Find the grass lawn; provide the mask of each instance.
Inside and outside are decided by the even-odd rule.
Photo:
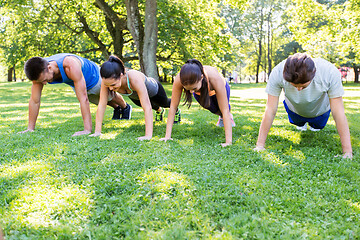
[[[267,151],[259,153],[253,151],[266,101],[262,99],[231,98],[232,111],[237,125],[233,130],[233,145],[226,148],[219,146],[225,139],[223,129],[216,127],[217,117],[195,104],[189,109],[182,105],[182,123],[174,126],[172,135],[174,141],[165,143],[158,140],[165,135],[166,122],[154,125],[154,139],[140,142],[135,139],[145,133],[143,109],[134,107],[131,121],[111,121],[112,109],[108,107],[104,118],[103,134],[100,138],[70,137],[73,133],[83,128],[79,105],[71,88],[65,85],[48,86],[44,88],[41,108],[35,132],[21,135],[15,133],[26,129],[31,83],[0,83],[0,223],[8,239],[220,239],[360,239],[360,85],[346,84],[344,89],[359,92],[357,96],[343,98],[350,127],[354,156],[353,160],[334,157],[342,152],[334,121],[331,116],[326,128],[319,132],[299,132],[289,123],[284,109],[281,105],[267,140]],[[265,88],[264,84],[239,84],[231,88],[241,90],[257,87]],[[90,105],[94,124],[96,106]],[[166,90],[171,93],[171,85],[165,85]]]

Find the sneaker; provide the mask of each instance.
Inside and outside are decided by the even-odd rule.
[[[233,127],[237,126],[236,125],[234,121],[232,113],[231,116],[231,126]]]
[[[316,129],[310,126],[309,129],[314,132],[320,131],[322,129]]]
[[[223,118],[219,116],[218,122],[217,122],[216,126],[220,127],[224,127],[223,120]],[[234,121],[232,113],[231,116],[231,126],[233,127],[237,126],[236,125]]]
[[[164,107],[163,109],[162,107],[160,112],[156,111],[155,120],[156,121],[163,121],[163,118],[165,110]]]
[[[175,114],[174,122],[175,124],[180,123],[181,119],[181,112],[179,108]]]
[[[304,126],[296,126],[296,129],[300,131],[307,131],[307,123],[305,123]]]
[[[219,116],[218,122],[217,122],[216,126],[220,127],[224,127],[223,120],[223,118]]]
[[[113,115],[112,119],[115,120],[120,120],[121,118],[122,110],[120,106],[119,106],[115,108],[114,107]]]
[[[122,109],[122,115],[121,119],[127,120],[131,119],[132,106],[127,103],[126,108]]]

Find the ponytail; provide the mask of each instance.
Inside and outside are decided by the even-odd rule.
[[[121,60],[121,59],[114,55],[111,55],[108,60],[101,65],[100,70],[100,74],[102,78],[113,78],[117,79],[121,76],[120,75],[125,73],[125,68],[123,63]]]

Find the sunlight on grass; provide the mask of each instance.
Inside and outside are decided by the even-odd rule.
[[[118,134],[119,136],[120,131],[114,131],[110,132],[102,133],[102,136],[101,134],[100,139],[104,139],[108,140],[111,139],[115,139]]]
[[[360,213],[360,203],[358,202],[353,202],[350,200],[346,201],[348,202],[348,204],[358,212]]]
[[[140,200],[144,203],[155,200],[155,201],[162,200],[168,200],[174,197],[187,198],[191,191],[191,187],[185,176],[179,173],[166,170],[162,169],[154,169],[156,170],[151,170],[141,176],[138,177],[138,193],[134,197],[134,201]]]
[[[274,126],[270,129],[270,133],[268,134],[280,137],[288,140],[294,143],[295,144],[300,144],[301,140],[300,134],[301,134],[298,130],[296,133],[296,131],[284,129],[283,127],[274,127]]]
[[[293,158],[298,160],[301,164],[302,163],[306,160],[306,158],[303,152],[299,150],[295,150],[291,148],[293,147],[291,145],[290,148],[284,153],[287,155],[293,157]]]
[[[264,151],[260,153],[262,154],[261,155],[264,160],[276,166],[282,167],[289,166],[289,163],[284,163],[275,153],[271,152]]]
[[[177,140],[175,140],[179,142],[178,143],[182,146],[190,146],[194,144],[194,139],[192,138],[186,138],[188,139]]]
[[[14,178],[27,172],[31,172],[34,174],[40,174],[50,169],[50,166],[42,162],[38,161],[39,162],[28,162],[20,165],[4,164],[0,165],[0,178],[6,178],[4,179]]]
[[[20,190],[18,198],[11,203],[8,211],[12,213],[12,217],[16,221],[25,226],[37,228],[42,227],[55,226],[61,224],[66,224],[77,225],[84,221],[89,217],[92,204],[89,194],[75,186],[68,185],[61,188],[44,184],[36,184],[38,185],[29,186]]]

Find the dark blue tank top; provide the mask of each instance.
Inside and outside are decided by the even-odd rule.
[[[82,67],[82,72],[85,79],[86,85],[87,90],[88,90],[94,87],[98,82],[100,78],[100,73],[99,68],[97,64],[91,61],[76,55],[67,53],[61,53],[45,58],[48,62],[55,61],[57,64],[61,74],[61,78],[55,79],[50,83],[48,84],[53,84],[64,83],[74,87],[74,83],[73,80],[69,79],[66,74],[64,70],[63,63],[64,58],[67,56],[73,56],[79,59],[81,63]]]

